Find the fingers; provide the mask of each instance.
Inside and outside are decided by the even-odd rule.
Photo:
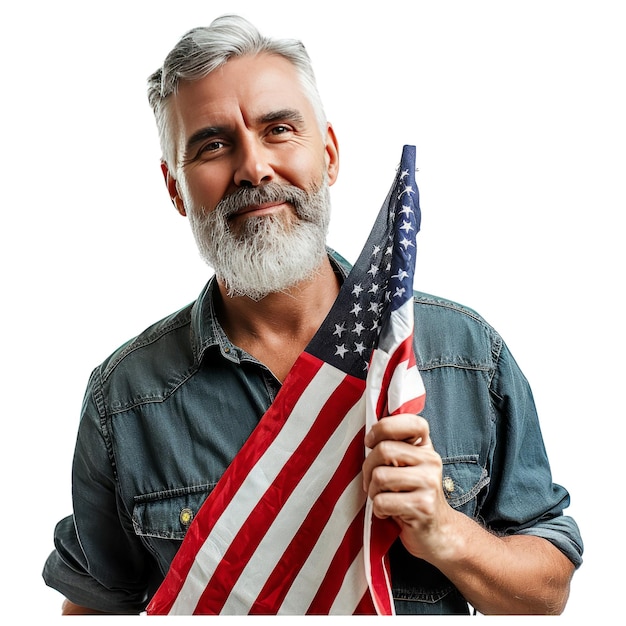
[[[366,445],[371,449],[363,465],[363,479],[364,489],[375,502],[381,515],[394,511],[398,513],[399,504],[410,507],[417,503],[411,501],[420,493],[420,498],[425,495],[428,499],[432,493],[440,488],[441,460],[431,444],[428,423],[420,415],[402,414],[383,418],[372,427],[365,440]],[[414,497],[407,497],[410,492]]]
[[[384,441],[377,445],[367,457],[363,465],[363,482],[365,490],[371,498],[382,492],[410,492],[418,490],[441,490],[441,457],[430,447],[415,446],[404,442],[396,442]]]
[[[365,445],[370,448],[376,447],[380,442],[388,440],[401,441],[414,445],[430,445],[429,430],[428,422],[422,416],[411,414],[401,414],[381,418],[371,429],[366,435],[365,440]]]

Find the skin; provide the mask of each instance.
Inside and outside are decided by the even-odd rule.
[[[233,59],[204,79],[181,84],[174,100],[174,137],[178,162],[173,166],[163,164],[165,181],[173,203],[182,216],[191,210],[211,211],[222,198],[243,186],[256,186],[271,182],[294,185],[304,190],[319,186],[326,172],[330,186],[336,181],[339,165],[338,147],[333,128],[328,124],[325,136],[321,134],[313,109],[299,85],[296,72],[291,63],[278,55],[265,55]],[[315,279],[301,283],[285,293],[272,294],[256,303],[245,297],[228,298],[223,282],[218,279],[221,300],[216,304],[218,318],[232,341],[260,360],[282,381],[323,320],[335,299],[339,286],[329,262],[325,259]],[[287,202],[248,207],[232,219],[230,227],[236,230],[240,222],[253,215],[280,214],[286,220],[295,220],[295,209]]]
[[[331,125],[322,136],[312,108],[299,85],[294,68],[283,57],[263,55],[232,60],[202,80],[182,83],[174,99],[174,134],[179,162],[162,165],[165,182],[174,205],[183,217],[191,210],[212,211],[221,198],[242,186],[256,186],[272,181],[308,189],[320,183],[325,171],[331,185],[336,181],[339,164],[338,145]],[[363,466],[364,489],[372,499],[376,516],[393,518],[401,528],[400,538],[409,552],[439,568],[479,612],[486,614],[560,613],[565,605],[574,568],[572,563],[548,541],[532,536],[497,537],[449,506],[442,489],[442,463],[430,440],[427,421],[416,415],[395,415],[380,420],[367,435],[365,443],[371,450]],[[327,259],[314,279],[297,285],[287,293],[271,294],[257,303],[245,297],[228,297],[224,285],[218,282],[221,297],[217,307],[219,319],[231,340],[264,363],[282,381],[334,303],[339,286]],[[232,220],[233,229],[250,215],[280,214],[287,220],[295,219],[294,207],[284,203],[248,207]],[[94,613],[67,601],[63,609],[64,614]]]
[[[560,614],[565,607],[574,566],[557,548],[542,538],[524,535],[504,537],[495,536],[466,516],[450,507],[442,491],[442,460],[430,441],[428,423],[420,416],[404,414],[384,418],[374,425],[364,441],[371,450],[363,466],[364,488],[373,501],[374,513],[381,518],[392,517],[401,528],[401,540],[410,553],[431,563],[450,579],[473,607],[483,614]]]

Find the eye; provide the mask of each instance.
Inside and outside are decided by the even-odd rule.
[[[212,141],[206,144],[202,147],[200,151],[201,153],[208,152],[214,152],[218,150],[224,146],[224,142],[220,141],[215,140],[217,141]]]
[[[270,129],[270,134],[276,136],[284,135],[289,133],[292,132],[292,128],[290,126],[282,124],[280,124],[275,126]]]

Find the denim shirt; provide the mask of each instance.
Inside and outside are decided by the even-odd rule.
[[[213,307],[214,278],[195,302],[152,326],[121,347],[93,371],[85,395],[74,458],[72,479],[74,514],[60,521],[55,530],[55,548],[44,566],[44,581],[77,604],[112,613],[141,613],[165,575],[191,520],[278,393],[280,384],[266,367],[231,343],[219,325]],[[415,293],[415,351],[427,395],[423,416],[429,421],[433,445],[443,460],[443,489],[450,505],[498,534],[530,534],[552,541],[577,567],[581,564],[582,542],[575,520],[562,514],[570,502],[566,489],[553,483],[530,388],[500,336],[476,312],[449,301],[421,293]],[[390,551],[392,584],[397,613],[426,614],[468,613],[468,604],[445,576],[431,565],[410,555],[398,540]],[[335,252],[331,256],[337,272],[345,275],[349,267]]]

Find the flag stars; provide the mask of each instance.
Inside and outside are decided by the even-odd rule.
[[[399,228],[407,233],[412,230],[413,230],[413,227],[410,222],[409,222],[405,220],[403,223]]]
[[[414,247],[414,244],[409,240],[405,237],[398,243],[403,246],[405,250],[409,247],[412,246]]]
[[[408,205],[403,205],[399,212],[406,216],[407,218],[412,214],[414,213],[413,209]]]
[[[345,353],[349,350],[345,347],[345,343],[340,345],[336,345],[335,347],[336,349],[335,356],[340,356],[343,360]]]
[[[335,324],[335,330],[332,335],[337,335],[340,339],[342,335],[347,330],[344,323],[343,322],[340,324]]]
[[[381,249],[380,246],[376,245],[373,248],[372,255],[370,255],[374,257],[376,256],[380,253]]]
[[[409,195],[416,193],[411,185],[405,185],[404,189],[402,190],[398,196],[398,199],[402,198],[402,196],[406,194],[406,195],[411,196]]]
[[[361,356],[362,356],[364,351],[365,351],[365,346],[362,342],[359,342],[355,343],[354,351],[360,355]]]
[[[410,275],[405,270],[401,269],[400,269],[397,274],[393,275],[392,278],[396,278],[401,281],[408,277]]]
[[[358,298],[360,294],[363,290],[363,287],[360,285],[362,284],[355,284],[351,293],[357,297]]]
[[[372,275],[372,277],[376,276],[379,270],[380,269],[378,265],[372,264],[371,263],[370,268],[367,273]]]
[[[358,316],[362,309],[361,305],[359,303],[355,303],[350,313],[352,313],[356,316]]]
[[[360,336],[361,334],[365,329],[364,325],[360,322],[357,322],[352,330],[352,332]]]

